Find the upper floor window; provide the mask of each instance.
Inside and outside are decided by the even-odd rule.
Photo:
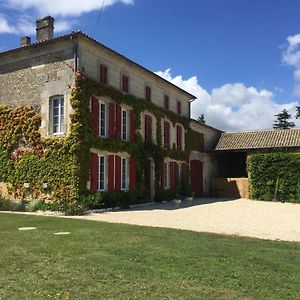
[[[126,190],[127,188],[127,160],[126,158],[122,158],[121,161],[121,190]]]
[[[149,86],[145,86],[145,99],[150,102],[151,100],[151,88]]]
[[[52,99],[52,133],[55,134],[63,134],[64,132],[64,98],[62,97],[56,97]]]
[[[180,114],[182,113],[181,104],[181,102],[179,101],[177,101],[177,113]]]
[[[164,121],[164,147],[167,149],[171,148],[170,147],[170,123],[166,121]]]
[[[98,189],[100,191],[104,191],[105,189],[105,179],[106,175],[105,168],[106,170],[105,156],[101,156],[103,155],[99,156],[99,166]]]
[[[122,91],[126,93],[130,92],[129,91],[129,77],[125,75],[122,75]]]
[[[175,144],[177,144],[177,148],[178,150],[182,150],[182,127],[179,125],[176,126],[177,140],[176,138],[177,143]]]
[[[100,83],[103,84],[107,84],[108,82],[108,69],[106,65],[102,64],[100,64]]]
[[[169,110],[169,96],[168,95],[164,95],[164,108],[167,110]]]
[[[152,142],[152,117],[149,115],[145,115],[145,141]]]
[[[122,140],[127,141],[128,139],[128,113],[127,111],[123,109],[122,112],[122,130],[121,134]]]
[[[99,107],[99,135],[102,137],[106,137],[107,127],[106,122],[107,124],[107,108],[105,103],[100,102]]]

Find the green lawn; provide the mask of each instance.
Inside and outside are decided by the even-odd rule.
[[[0,299],[125,299],[279,299],[300,299],[300,244],[294,243],[266,241],[166,229],[113,224],[69,219],[27,216],[0,213]],[[54,231],[72,231],[70,236],[53,236]],[[38,229],[34,231],[18,231],[17,227],[34,226]]]

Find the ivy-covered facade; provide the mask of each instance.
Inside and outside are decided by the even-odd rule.
[[[5,52],[0,54],[0,73],[1,81],[6,83],[0,93],[0,182],[5,183],[12,198],[21,199],[25,197],[38,198],[45,198],[56,203],[61,208],[76,209],[84,199],[96,199],[100,192],[106,200],[106,205],[122,205],[121,199],[126,199],[127,203],[171,198],[180,195],[190,195],[193,191],[198,197],[207,191],[202,168],[209,156],[205,151],[205,130],[209,131],[209,139],[218,134],[218,130],[196,123],[191,127],[190,112],[190,102],[195,97],[81,33],[72,34]],[[200,177],[198,170],[193,182],[191,169],[193,165],[201,167]]]

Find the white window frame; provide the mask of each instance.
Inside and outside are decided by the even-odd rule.
[[[106,189],[106,156],[102,155],[98,155],[98,162],[99,160],[98,167],[98,191],[105,191]],[[102,178],[101,177],[102,172],[101,168],[102,166],[101,161],[103,158],[103,187],[101,187]]]
[[[122,108],[121,114],[122,112],[121,118],[122,122],[121,123],[121,139],[124,141],[128,141],[129,139],[129,114],[127,110]],[[124,129],[124,112],[126,116],[125,128],[125,132]],[[125,137],[124,139],[124,135],[125,133]]]
[[[53,135],[59,135],[64,134],[65,118],[65,101],[64,96],[56,96],[52,98],[51,99],[51,121],[52,119],[51,125],[52,129],[51,131]],[[57,99],[58,101],[58,115],[55,115],[54,112],[54,107],[55,109],[54,103]],[[57,117],[58,117],[58,124],[56,124],[54,122],[54,118]],[[55,124],[58,127],[58,131],[55,131],[54,128]]]
[[[109,116],[108,107],[108,103],[103,101],[99,100],[99,125],[98,123],[99,129],[99,136],[103,138],[107,138],[108,136],[108,132]],[[101,110],[104,105],[104,134],[102,134],[102,115]]]
[[[164,189],[169,189],[170,187],[170,163],[168,162],[164,162]]]
[[[124,157],[121,157],[121,190],[124,191],[128,190],[128,159]],[[124,169],[125,166],[125,171]]]
[[[182,172],[181,174],[182,170],[182,163],[180,162],[178,162],[178,184],[181,184],[181,176]]]

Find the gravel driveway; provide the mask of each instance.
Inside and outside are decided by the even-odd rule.
[[[214,199],[200,199],[194,201],[190,204],[183,202],[177,209],[174,203],[153,204],[129,210],[95,213],[84,216],[78,216],[74,218],[102,221],[117,223],[123,223],[147,226],[172,228],[204,232],[208,232],[253,237],[263,239],[293,241],[300,242],[300,204],[270,202],[256,201],[245,199],[226,200]]]

